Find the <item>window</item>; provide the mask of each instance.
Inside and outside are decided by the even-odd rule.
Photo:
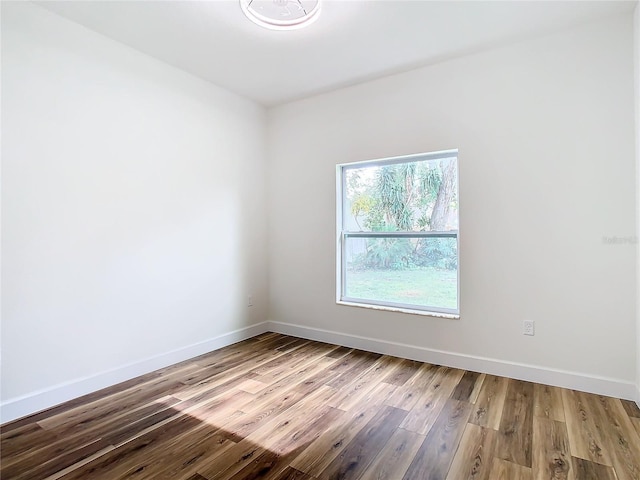
[[[337,259],[337,299],[339,303],[451,315],[456,316],[459,312],[458,251],[458,195],[457,150],[338,165],[337,172],[337,230],[338,234]]]

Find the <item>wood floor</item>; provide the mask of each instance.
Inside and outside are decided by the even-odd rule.
[[[251,479],[290,480],[337,479],[417,480],[421,479],[480,480],[557,479],[589,480],[640,479],[640,411],[633,402],[395,358],[269,333],[61,405],[45,412],[1,426],[1,479],[125,479],[246,480]]]

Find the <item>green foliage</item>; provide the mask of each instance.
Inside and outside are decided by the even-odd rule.
[[[371,212],[375,205],[375,200],[370,195],[364,194],[359,194],[352,202],[351,207],[351,211],[352,215],[356,218],[361,215],[367,215]]]
[[[365,227],[373,231],[411,231],[428,230],[431,214],[442,180],[442,173],[439,165],[426,162],[392,165],[386,165],[376,170],[374,184],[367,187],[367,209],[362,208],[360,198],[356,197],[353,202],[358,204],[357,215],[365,215]],[[364,188],[360,183],[359,188]]]
[[[385,269],[396,270],[429,267],[448,270],[457,270],[457,243],[455,238],[422,238],[418,239],[398,238],[376,238],[366,240],[366,250],[355,258],[351,265],[355,270],[374,269]]]
[[[436,199],[443,180],[442,167],[439,162],[415,162],[395,165],[387,165],[377,168],[372,178],[356,170],[348,172],[347,187],[351,195],[351,212],[357,223],[361,227],[359,218],[363,220],[362,226],[367,230],[376,232],[395,231],[429,231],[430,221]],[[457,247],[454,239],[422,239],[416,240],[392,238],[371,240],[367,242],[366,251],[358,256],[354,264],[354,268],[390,269],[394,270],[427,266],[453,270],[457,268]]]
[[[420,229],[430,229],[431,210],[436,200],[438,192],[442,183],[442,173],[439,167],[431,167],[428,163],[424,163],[425,168],[420,169],[418,179],[421,189],[420,187],[419,205],[423,210],[423,214],[418,220],[418,225]],[[430,213],[427,215],[427,209]]]
[[[395,226],[397,230],[411,230],[413,227],[413,206],[414,188],[416,167],[416,163],[407,163],[409,164],[389,165],[381,167],[378,172],[377,179],[376,191],[379,205],[382,210],[387,221],[388,226]]]
[[[420,239],[416,250],[417,264],[421,266],[431,266],[443,269],[452,270],[456,270],[458,265],[457,248],[457,243],[455,238],[444,238],[438,239],[428,238]]]
[[[397,270],[414,266],[412,259],[414,249],[409,239],[397,238],[375,238],[367,241],[366,251],[357,257],[354,267],[359,268],[388,269]]]

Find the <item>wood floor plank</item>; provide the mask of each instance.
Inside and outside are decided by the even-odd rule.
[[[181,477],[187,477],[212,463],[215,459],[223,457],[236,445],[229,434],[223,427],[224,423],[230,421],[226,419],[218,423],[214,418],[209,418],[209,414],[218,414],[218,409],[209,410],[204,408],[191,411],[193,416],[188,415],[184,417],[199,422],[189,430],[179,431],[171,438],[165,438],[143,451],[140,456],[137,452],[128,459],[130,467],[125,477],[132,476],[138,480],[166,480]],[[152,431],[146,435],[154,435]],[[128,446],[124,444],[120,448]]]
[[[630,418],[619,400],[613,398],[601,396],[591,396],[592,400],[598,404],[600,416],[599,426],[601,427],[602,437],[605,442],[612,461],[615,472],[619,480],[635,480],[640,479],[640,438],[634,428]]]
[[[277,480],[314,480],[312,477],[300,471],[290,467],[287,467],[277,478]]]
[[[261,364],[283,354],[274,348],[279,344],[275,341],[267,344],[262,344],[262,348],[247,350],[246,346],[238,345],[234,348],[228,350],[226,354],[221,355],[214,353],[196,358],[194,364],[200,368],[186,376],[182,376],[181,381],[188,385],[193,385],[210,378],[214,378],[220,375],[224,375],[228,377],[227,373],[239,370],[243,372],[256,363]]]
[[[292,338],[285,340],[280,346],[276,347],[276,350],[284,352],[291,352],[297,349],[302,346],[310,344],[310,341],[306,339],[292,337]]]
[[[396,388],[391,385],[382,383],[373,390],[368,397],[363,400],[361,408],[350,412],[351,416],[345,419],[344,422],[324,432],[291,462],[290,466],[315,477],[319,476],[327,467],[346,447],[356,436],[376,415],[389,394]]]
[[[266,363],[274,359],[274,357],[281,357],[286,355],[286,353],[272,351],[263,353],[256,355],[251,355],[243,361],[241,356],[232,366],[227,366],[222,364],[209,367],[201,372],[198,376],[186,380],[182,382],[192,387],[184,389],[184,393],[181,398],[197,396],[203,392],[211,391],[216,387],[223,387],[233,382],[242,381],[249,378],[248,374],[261,364]]]
[[[209,480],[229,479],[249,465],[268,450],[264,447],[260,446],[250,441],[242,440],[230,448],[222,455],[216,457],[212,462],[208,462],[206,466],[201,466],[197,472]]]
[[[55,460],[55,464],[62,469],[68,467],[71,463],[81,461],[106,448],[108,443],[98,436],[89,433],[86,436],[73,438],[68,442],[65,437],[55,437],[52,441],[47,444],[39,444],[34,448],[17,455],[9,457],[4,457],[0,467],[3,476],[10,477],[14,476],[18,472],[23,473],[33,470],[34,465],[39,467],[44,463]]]
[[[255,394],[265,389],[269,385],[263,382],[250,378],[248,378],[245,380],[236,387],[237,388],[248,393]]]
[[[533,383],[516,380],[509,380],[498,435],[496,450],[496,457],[528,468],[532,467],[532,441],[533,419]]]
[[[533,460],[532,471],[534,480],[576,480],[572,466],[571,455],[568,436],[565,424],[544,416],[534,416],[533,423]]]
[[[413,480],[417,479],[432,480],[445,478],[452,462],[455,453],[458,447],[471,411],[471,404],[449,399],[433,427],[429,432],[404,476],[403,480]]]
[[[13,459],[17,459],[21,456],[25,456],[46,446],[57,440],[57,437],[50,431],[45,430],[36,423],[32,423],[21,426],[3,434],[1,438],[0,447],[5,461],[10,461]]]
[[[284,340],[279,336],[272,339],[261,342],[247,343],[247,341],[238,343],[209,353],[193,359],[194,363],[203,369],[214,368],[214,372],[234,367],[242,364],[243,357],[248,360],[265,355],[267,352],[273,359],[282,353],[278,349],[282,343],[291,340]],[[293,337],[288,338],[293,339]]]
[[[383,406],[378,413],[353,439],[345,448],[317,477],[321,480],[349,480],[359,478],[373,460],[386,444],[407,414],[406,411],[392,407]]]
[[[344,384],[338,393],[331,399],[330,406],[344,410],[350,410],[364,398],[388,373],[392,373],[399,364],[393,357],[385,356],[381,356],[370,368],[365,370],[354,378],[352,382],[348,384]]]
[[[425,436],[399,428],[397,428],[387,443],[371,464],[364,472],[360,479],[363,480],[396,480],[403,477],[421,445],[424,442]]]
[[[421,434],[426,435],[435,423],[444,406],[464,374],[464,371],[445,367],[440,367],[433,380],[428,386],[402,423],[401,428],[416,432]]]
[[[603,465],[576,457],[572,457],[572,463],[575,474],[577,480],[618,480],[612,467]]]
[[[621,399],[619,400],[618,400],[622,405],[625,410],[627,415],[630,417],[636,418],[640,418],[640,408],[635,402],[628,400]]]
[[[216,351],[197,358],[196,363],[202,367],[200,374],[186,378],[185,383],[192,384],[222,375],[228,377],[232,373],[238,373],[243,374],[273,359],[286,354],[300,344],[300,339],[280,335],[272,339],[257,343],[249,344],[243,342],[230,346],[228,352],[223,350],[221,355]]]
[[[336,359],[340,359],[348,354],[354,350],[348,347],[341,346],[336,348],[333,351],[329,352],[326,356],[330,358]]]
[[[237,406],[247,401],[247,392],[232,390],[227,393],[210,401],[196,402],[189,400],[173,405],[169,411],[174,413],[170,416],[155,417],[156,423],[146,422],[142,425],[132,425],[132,428],[124,428],[107,435],[106,439],[117,447],[139,437],[148,435],[156,429],[185,417],[192,418],[199,421],[204,425],[221,428],[240,417],[243,413],[236,410]]]
[[[223,430],[218,430],[213,427],[203,427],[195,429],[189,434],[180,436],[160,448],[153,449],[138,458],[138,462],[131,467],[125,478],[134,478],[138,480],[165,480],[181,478],[188,478],[196,474],[199,469],[204,467],[215,459],[225,455],[235,444]]]
[[[327,423],[327,427],[331,425],[333,421],[343,418],[345,412],[336,409],[327,405],[328,401],[334,393],[332,388],[326,386],[319,389],[311,395],[303,398],[286,411],[272,419],[246,437],[249,440],[259,444],[264,444],[268,442],[270,450],[282,455],[300,447],[305,447],[317,437],[324,429],[319,426]]]
[[[387,374],[383,381],[390,384],[398,386],[402,386],[412,377],[418,372],[422,364],[421,362],[403,359],[395,359],[398,361],[397,368]]]
[[[198,473],[210,479],[221,478],[230,478],[249,466],[257,458],[268,450],[265,446],[269,445],[270,449],[279,451],[271,452],[276,455],[286,453],[283,449],[283,444],[298,442],[310,442],[308,429],[300,431],[300,422],[291,422],[289,416],[281,418],[275,417],[264,423],[261,428],[256,428],[249,437],[242,439],[223,456],[221,456],[199,469]],[[315,436],[313,417],[317,421],[330,421],[338,416],[323,418],[326,412],[321,409],[330,409],[320,402],[316,407],[316,414],[310,412],[311,418],[307,425],[311,430],[311,434]],[[300,404],[300,414],[304,413],[305,404]],[[313,399],[306,399],[311,403]],[[327,391],[332,390],[327,387]],[[231,432],[233,429],[227,428]]]
[[[561,422],[565,422],[564,408],[562,398],[562,388],[539,384],[534,384],[534,416],[549,418]]]
[[[496,433],[494,430],[469,423],[466,427],[449,471],[447,476],[447,480],[492,480],[489,476],[492,465],[493,454],[495,449]]]
[[[476,383],[481,379],[481,374],[476,372],[466,371],[463,375],[452,394],[451,397],[456,400],[465,401],[472,403],[471,397],[476,389]]]
[[[322,365],[307,365],[305,368],[283,378],[256,396],[242,408],[246,411],[246,415],[225,426],[232,434],[240,439],[246,437],[294,405],[299,401],[312,392],[311,388],[304,390],[296,383],[308,375],[313,375],[322,369]],[[320,388],[315,385],[310,385],[315,389]],[[329,401],[330,397],[325,400]]]
[[[251,409],[255,411],[264,408],[268,408],[275,398],[279,396],[294,390],[301,394],[307,394],[317,388],[318,384],[308,385],[304,384],[308,378],[317,374],[325,369],[325,366],[321,364],[310,364],[282,378],[265,389],[255,396],[251,404]],[[309,388],[303,389],[302,387],[304,385]]]
[[[640,436],[640,418],[631,417],[630,419],[635,429],[639,436]]]
[[[269,332],[116,385],[44,411],[0,426],[0,477],[15,480],[316,480],[321,479],[438,480],[555,480],[640,480],[640,410],[628,401],[432,365]]]
[[[322,411],[315,415],[315,421],[310,419],[306,422],[299,423],[295,429],[289,429],[290,431],[284,435],[276,433],[276,439],[272,441],[272,437],[269,437],[269,451],[273,453],[277,454],[277,459],[270,467],[263,470],[260,477],[263,480],[277,480],[281,478],[284,471],[288,468],[290,463],[304,450],[309,443],[313,442],[320,432],[335,422],[338,422],[345,412],[328,406],[324,406]]]
[[[105,440],[112,445],[118,445],[132,438],[139,436],[140,434],[181,414],[179,410],[174,409],[173,405],[169,405],[164,408],[150,415],[135,420],[128,424],[115,427],[109,432],[104,434]],[[175,401],[174,405],[178,405],[179,401]]]
[[[207,480],[206,478],[196,473],[188,478],[187,480]]]
[[[594,403],[589,401],[589,397],[582,393],[567,389],[563,389],[562,393],[567,429],[572,456],[577,457],[597,463],[609,466],[612,466],[612,460],[610,456],[597,423],[598,421]]]
[[[502,416],[508,383],[508,379],[504,377],[499,377],[491,375],[487,375],[480,390],[478,397],[475,403],[470,422],[480,426],[484,426],[495,430],[499,429],[501,417]]]
[[[49,431],[56,436],[50,443],[32,451],[32,455],[42,458],[52,458],[93,443],[98,439],[104,439],[109,444],[113,444],[112,437],[123,431],[129,432],[123,436],[127,438],[130,432],[140,432],[150,425],[157,425],[177,414],[171,407],[179,402],[170,395],[156,400],[148,404],[144,404],[139,408],[132,408],[130,412],[122,412],[116,415],[108,416],[97,422],[87,422],[86,426],[82,422],[75,424],[64,424]],[[10,459],[5,465],[12,463]]]
[[[146,453],[153,450],[158,445],[163,446],[168,443],[170,439],[174,438],[181,434],[192,431],[201,424],[198,420],[188,416],[184,416],[147,434],[129,442],[111,451],[78,469],[74,470],[62,478],[66,480],[77,480],[89,478],[99,480],[110,480],[123,475],[130,470],[135,471],[138,467],[141,458],[152,460],[153,456]]]
[[[270,340],[277,337],[281,337],[281,334],[279,334],[275,332],[265,332],[249,339],[247,340],[257,343],[261,342],[265,340]]]
[[[172,379],[161,379],[157,381],[119,395],[118,403],[102,400],[93,402],[88,405],[79,407],[68,413],[62,413],[54,417],[41,420],[37,424],[46,430],[55,431],[57,435],[63,435],[83,425],[87,428],[97,425],[114,417],[129,413],[132,409],[136,409],[142,404],[146,404],[171,394],[184,387],[182,383]]]
[[[227,429],[235,440],[238,441],[250,435],[271,421],[277,419],[281,413],[285,412],[304,397],[299,393],[288,391],[276,397],[268,403],[264,402],[258,405],[256,409],[252,409],[229,424],[227,425]]]
[[[491,480],[532,480],[533,478],[531,469],[502,459],[495,458],[493,462],[492,469],[490,475]]]
[[[277,454],[269,450],[265,450],[247,465],[230,478],[230,480],[252,480],[263,479],[268,472],[272,471],[279,458]]]
[[[304,367],[307,364],[312,362],[317,358],[325,355],[327,350],[323,347],[317,346],[307,341],[288,354],[276,358],[250,371],[259,376],[261,382],[268,383],[272,383],[282,377],[294,372],[296,369]]]
[[[191,453],[187,456],[180,458],[179,462],[177,457],[154,465],[147,471],[145,476],[140,476],[139,472],[133,473],[129,476],[123,477],[138,480],[173,480],[190,478],[194,475],[199,475],[196,471],[205,468],[208,463],[227,454],[235,444],[229,440],[222,443],[202,442],[191,449]]]
[[[64,477],[68,474],[99,458],[115,449],[115,447],[109,446],[103,450],[99,451],[92,455],[87,457],[80,461],[72,464],[62,469],[47,477],[45,480],[57,480]]]
[[[468,402],[475,404],[479,396],[481,390],[484,384],[484,382],[487,376],[486,374],[482,373],[476,381],[475,386],[469,397]]]
[[[165,480],[177,478],[187,478],[222,455],[234,445],[232,435],[223,427],[235,419],[239,412],[232,413],[234,408],[233,399],[246,395],[246,392],[229,392],[228,399],[224,403],[214,402],[185,407],[184,418],[198,421],[190,430],[178,431],[173,437],[146,449],[144,453],[131,468],[132,474],[136,480]],[[153,435],[153,429],[146,435]]]
[[[231,444],[228,433],[220,429],[224,422],[217,422],[223,417],[228,421],[225,409],[213,401],[211,404],[195,405],[186,408],[185,412],[163,425],[152,428],[147,432],[122,444],[111,452],[62,478],[82,478],[111,479],[120,475],[126,477],[134,474],[136,479],[159,479],[166,471],[184,471],[183,465],[192,466],[194,459],[200,459],[203,455],[197,452],[204,442],[208,454],[220,455]],[[229,397],[233,397],[232,391]]]
[[[387,405],[402,409],[409,411],[413,408],[420,399],[425,390],[431,382],[438,371],[439,367],[428,364],[423,364],[415,374],[403,385],[398,387],[392,395],[387,399]]]
[[[345,357],[342,361],[337,363],[336,368],[340,373],[327,383],[330,386],[337,389],[341,389],[343,386],[351,384],[360,374],[368,370],[382,356],[379,354],[368,353],[359,351],[354,351],[354,353],[348,357]],[[348,368],[345,369],[341,368],[346,363]],[[331,368],[327,369],[330,373],[335,369]]]
[[[74,449],[70,449],[57,456],[45,461],[37,461],[29,467],[21,463],[2,467],[2,478],[8,478],[16,480],[46,478],[65,468],[76,463],[81,462],[99,452],[105,452],[110,450],[111,446],[101,439],[97,439],[89,444]]]
[[[169,376],[180,377],[182,371],[186,369],[197,369],[198,367],[192,363],[195,359],[183,362],[137,377],[77,398],[64,403],[29,416],[18,419],[7,423],[0,426],[0,431],[3,435],[15,429],[28,424],[42,421],[55,419],[59,414],[64,416],[60,418],[65,418],[77,409],[91,409],[95,405],[99,405],[116,395],[119,397],[123,395],[131,389],[138,389],[159,379],[164,377],[165,379]]]
[[[319,436],[320,432],[327,428],[344,417],[345,412],[339,410],[328,406],[326,406],[316,412],[305,422],[298,422],[295,428],[291,427],[286,429],[283,433],[276,431],[274,434],[274,440],[269,436],[269,449],[282,456],[290,455],[296,451],[296,456]]]

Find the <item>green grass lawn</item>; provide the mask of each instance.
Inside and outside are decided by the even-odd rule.
[[[410,304],[454,309],[457,308],[457,272],[453,270],[444,270],[428,268],[401,270],[347,270],[347,289],[346,293],[348,297]]]

